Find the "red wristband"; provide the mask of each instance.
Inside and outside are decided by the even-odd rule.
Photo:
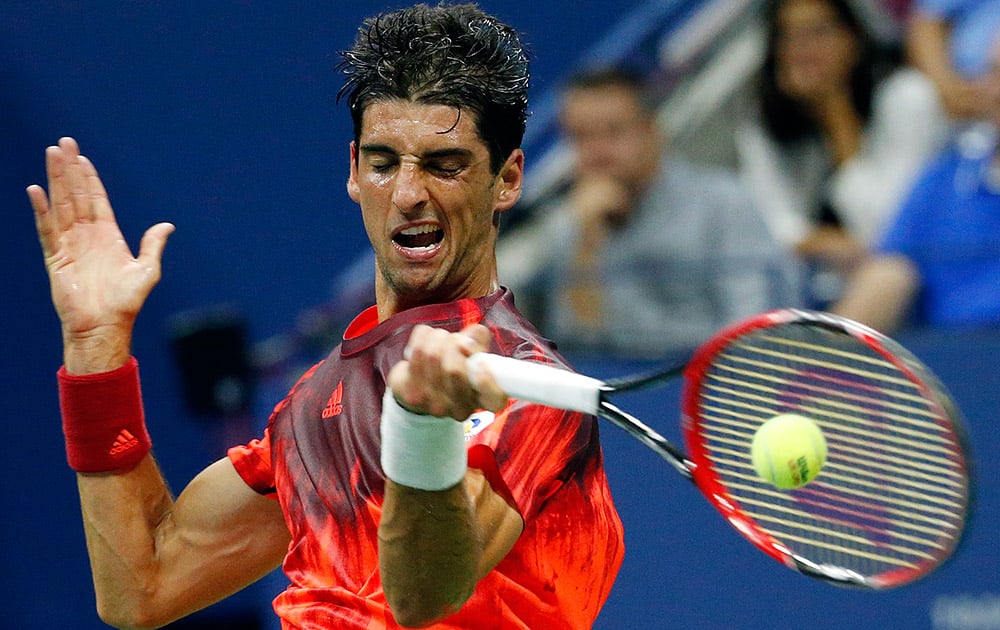
[[[131,356],[128,362],[120,368],[104,373],[81,375],[68,374],[64,365],[57,373],[60,402],[68,463],[74,471],[86,473],[124,471],[132,468],[140,462],[151,449],[151,442],[145,426],[137,360]]]

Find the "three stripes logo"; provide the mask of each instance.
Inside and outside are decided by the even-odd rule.
[[[342,403],[343,395],[343,384],[341,380],[331,394],[321,415],[323,419],[328,419],[336,416],[343,412],[343,407]]]
[[[116,437],[109,451],[110,456],[120,456],[132,448],[139,444],[139,440],[126,429],[122,429]]]

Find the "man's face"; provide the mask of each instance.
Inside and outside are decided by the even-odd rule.
[[[351,198],[360,204],[366,230],[375,252],[377,268],[376,291],[382,318],[411,306],[485,295],[497,288],[494,248],[497,233],[493,212],[509,209],[519,197],[523,167],[523,152],[515,150],[497,176],[490,173],[488,149],[477,134],[473,115],[449,106],[416,103],[402,100],[388,100],[371,103],[364,113],[359,141],[351,146],[351,169],[347,187]]]
[[[661,138],[654,120],[642,107],[632,91],[622,86],[608,86],[589,88],[571,88],[564,96],[560,121],[563,133],[574,147],[577,157],[578,170],[584,175],[609,176],[633,188],[641,187],[658,163]]]

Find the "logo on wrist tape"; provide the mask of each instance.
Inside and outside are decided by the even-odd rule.
[[[493,423],[495,416],[493,412],[486,410],[479,410],[468,417],[464,423],[464,437],[466,441],[470,440],[476,435],[483,431],[488,426]]]
[[[122,454],[139,444],[139,440],[126,429],[122,429],[117,436],[108,453],[112,456],[117,456]]]

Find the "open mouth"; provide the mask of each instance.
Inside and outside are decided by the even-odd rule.
[[[437,246],[443,240],[444,234],[442,229],[430,224],[425,225],[415,226],[402,230],[393,237],[393,241],[399,246],[406,249],[417,250],[428,250]]]

